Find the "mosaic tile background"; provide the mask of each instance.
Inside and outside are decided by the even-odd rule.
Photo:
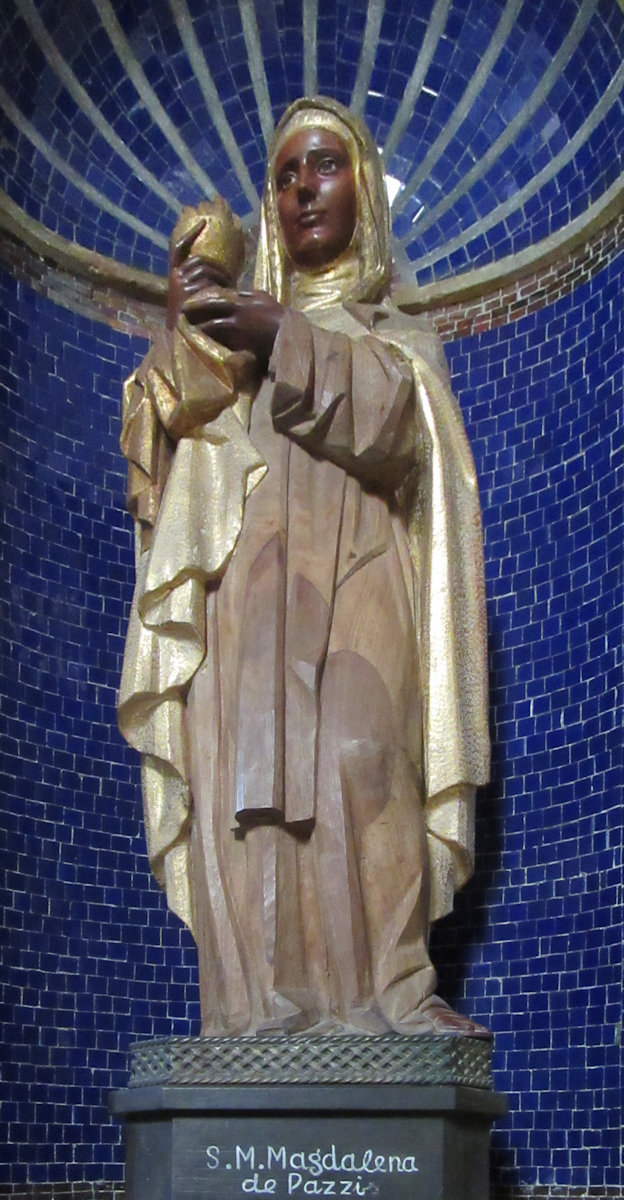
[[[479,802],[477,874],[432,937],[444,995],[494,1029],[496,1086],[510,1096],[510,1114],[494,1131],[493,1197],[622,1198],[621,1137],[622,853],[623,393],[621,227],[614,221],[587,248],[481,304],[439,310],[438,322],[474,449],[484,500],[495,778]],[[75,0],[5,0],[0,11],[0,187],[43,226],[125,263],[163,273],[168,232],[180,204],[203,196],[213,181],[252,225],[270,129],[290,98],[319,88],[364,111],[396,180],[395,230],[413,278],[423,283],[501,259],[551,235],[601,202],[622,169],[624,9],[612,0],[210,0]],[[13,245],[2,257],[14,273],[1,274],[0,386],[3,406],[0,469],[4,586],[0,599],[2,837],[0,843],[2,1077],[0,1196],[91,1200],[123,1194],[120,1131],[107,1117],[106,1093],[125,1082],[128,1044],[137,1037],[195,1033],[199,1023],[194,949],[146,870],[137,762],[116,731],[114,703],[134,570],[130,523],[123,510],[125,481],[118,443],[121,381],[145,352],[146,341],[93,316],[96,309],[115,322],[115,297],[63,278]]]
[[[622,544],[621,295],[624,255],[573,293],[524,320],[446,345],[455,386],[464,410],[481,480],[485,521],[493,700],[494,782],[480,800],[478,873],[433,937],[444,993],[496,1031],[496,1086],[509,1095],[511,1112],[495,1131],[495,1177],[499,1182],[609,1186],[620,1184],[621,1062],[619,1043],[621,988],[621,731]],[[7,400],[2,484],[5,550],[1,670],[5,681],[3,759],[6,823],[2,852],[4,928],[3,1025],[7,1182],[121,1181],[119,1131],[106,1116],[106,1093],[124,1083],[127,1045],[136,1037],[198,1031],[194,949],[187,934],[167,911],[145,865],[137,765],[115,730],[114,703],[132,576],[131,528],[123,512],[124,478],[117,447],[121,380],[143,353],[144,343],[68,312],[5,277],[1,377]]]
[[[509,1128],[494,1131],[495,1161],[499,1180],[604,1187],[620,1184],[622,937],[622,525],[624,512],[622,414],[622,254],[590,281],[556,303],[509,325],[446,346],[456,390],[461,402],[475,455],[484,509],[494,745],[494,782],[482,799],[479,831],[480,867],[453,916],[435,936],[440,955],[455,947],[443,976],[448,993],[459,964],[466,1004],[496,1030],[495,1057],[499,1085],[510,1097]]]

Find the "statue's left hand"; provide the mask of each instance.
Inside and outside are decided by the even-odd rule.
[[[248,350],[254,353],[261,367],[266,367],[286,308],[267,293],[260,291],[238,292],[232,289],[213,286],[205,288],[186,300],[181,310],[190,322],[198,326],[210,337],[232,350]]]
[[[173,330],[185,301],[205,288],[215,285],[227,287],[232,282],[223,269],[202,256],[189,254],[193,243],[205,225],[206,218],[199,215],[190,228],[176,239],[171,240],[169,258],[169,280],[166,324],[167,330]]]

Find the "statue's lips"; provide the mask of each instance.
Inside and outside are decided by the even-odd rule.
[[[323,210],[307,210],[299,216],[296,222],[297,226],[303,229],[312,228],[318,224],[322,219],[324,215]]]

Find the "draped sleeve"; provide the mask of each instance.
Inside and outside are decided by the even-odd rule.
[[[414,383],[410,366],[395,349],[363,331],[363,336],[353,340],[345,331],[319,329],[301,314],[291,310],[284,317],[276,343],[270,369],[274,377],[273,418],[275,427],[313,453],[330,460],[351,474],[374,485],[395,489],[413,465],[416,448],[417,430],[414,414]]]
[[[255,383],[251,355],[232,354],[195,329],[182,317],[173,333],[159,334],[144,361],[125,385],[121,445],[128,462],[128,506],[137,521],[137,576],[127,635],[118,704],[118,726],[129,743],[142,754],[143,792],[148,853],[154,875],[167,893],[168,905],[191,927],[188,860],[188,841],[191,804],[184,713],[186,691],[206,654],[205,589],[219,581],[232,554],[241,529],[246,498],[265,472],[265,464],[251,443],[247,431],[249,411]]]

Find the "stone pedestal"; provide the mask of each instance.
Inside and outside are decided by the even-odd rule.
[[[262,1058],[289,1055],[292,1075],[305,1074],[310,1055],[319,1054],[326,1067],[313,1064],[317,1075],[348,1073],[336,1063],[347,1042],[351,1047],[349,1070],[364,1077],[372,1073],[371,1059],[377,1059],[377,1074],[419,1074],[418,1057],[425,1058],[425,1073],[431,1074],[432,1050],[438,1075],[463,1074],[471,1055],[482,1065],[490,1047],[448,1038],[402,1038],[390,1035],[379,1038],[316,1038],[313,1052],[303,1038],[238,1039],[235,1048],[246,1052],[250,1082],[177,1082],[170,1060],[156,1069],[170,1074],[169,1082],[145,1082],[144,1048],[138,1049],[142,1082],[112,1095],[112,1113],[126,1119],[126,1200],[242,1200],[246,1197],[365,1196],[388,1200],[489,1200],[489,1146],[491,1122],[506,1111],[505,1099],[483,1086],[467,1086],[465,1082],[343,1081],[258,1082],[256,1076],[275,1072]],[[217,1062],[212,1074],[224,1073],[219,1054],[233,1045],[225,1039],[183,1039],[157,1045],[193,1059],[198,1048],[205,1065],[197,1074],[210,1073],[209,1060]]]

